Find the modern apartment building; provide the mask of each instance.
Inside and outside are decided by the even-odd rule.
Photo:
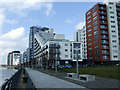
[[[107,6],[107,14],[108,22],[109,36],[109,40],[110,44],[109,42],[110,48],[110,59],[113,61],[120,60],[120,0],[119,0],[116,2],[112,1],[114,2],[109,2],[109,0],[105,2],[104,2]]]
[[[96,4],[95,6],[90,9],[90,10],[86,12],[86,29],[87,45],[87,53],[88,59],[91,59],[95,61],[109,61],[110,59],[110,51],[109,36],[108,21],[107,8],[106,4]]]
[[[20,51],[13,51],[8,54],[7,63],[8,61],[7,65],[11,66],[15,66],[16,65],[21,64],[21,59],[22,55],[21,55]]]
[[[74,34],[74,41],[79,42],[81,42],[82,46],[82,59],[87,59],[87,48],[86,35],[86,26],[82,26],[84,27],[80,30],[75,31]]]
[[[50,65],[56,64],[55,63],[56,58],[58,62],[58,64],[62,65],[60,64],[72,64],[70,63],[76,61],[77,58],[76,51],[78,51],[78,58],[80,62],[82,59],[81,55],[82,55],[81,43],[79,42],[72,41],[66,40],[64,35],[62,34],[57,34],[53,33],[53,29],[51,28],[50,28],[42,27],[44,28],[33,26],[31,30],[38,29],[34,34],[35,35],[31,34],[30,34],[31,36],[29,37],[33,37],[33,36],[35,37],[31,40],[33,40],[32,44],[33,43],[32,47],[30,47],[31,49],[30,53],[33,52],[34,52],[34,63],[35,63],[41,66],[44,65],[46,65],[46,63]],[[32,31],[29,33],[34,32]]]

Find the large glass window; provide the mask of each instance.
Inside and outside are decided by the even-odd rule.
[[[108,41],[106,40],[101,40],[102,42],[102,44],[108,44]]]
[[[97,15],[97,11],[93,13],[93,17]]]
[[[95,59],[98,60],[101,58],[98,56],[96,56]]]
[[[93,26],[97,25],[98,23],[96,20],[93,24]]]
[[[97,45],[99,44],[99,41],[95,41],[94,44]]]
[[[100,28],[107,28],[107,26],[105,25],[100,25]]]
[[[102,54],[107,54],[110,53],[106,50],[102,50]]]
[[[87,35],[89,36],[93,35],[91,34]]]
[[[98,36],[96,36],[95,35],[94,40],[97,40],[98,38]]]
[[[95,49],[99,49],[99,46],[95,46]]]
[[[92,26],[90,25],[88,25],[88,28]]]
[[[95,55],[99,55],[99,51],[95,51]]]
[[[94,13],[97,9],[97,8],[96,6],[93,10]]]
[[[103,59],[109,59],[107,55],[103,55],[102,58]]]
[[[93,18],[93,21],[97,20],[97,16]]]
[[[98,26],[96,26],[92,29],[95,30],[99,29],[98,28]]]
[[[102,49],[108,49],[108,46],[106,45],[102,45]]]
[[[95,30],[94,35],[97,35],[98,33],[98,31],[96,31]]]
[[[91,16],[88,16],[87,19],[91,18]]]
[[[90,29],[87,31],[90,32],[92,30]]]

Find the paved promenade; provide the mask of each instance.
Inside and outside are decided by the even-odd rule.
[[[26,70],[34,84],[36,88],[86,88],[80,85],[75,84],[61,79],[54,77],[55,76],[48,75],[44,73],[31,69],[30,68],[26,68]]]

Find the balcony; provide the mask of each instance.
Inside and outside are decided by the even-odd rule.
[[[106,9],[105,7],[99,7],[99,9],[103,10],[107,10]]]
[[[120,11],[120,8],[115,9],[118,11]]]
[[[52,48],[60,48],[60,45],[56,44],[50,44],[49,47]]]
[[[102,11],[100,11],[99,14],[103,14],[106,15],[106,12]]]
[[[120,7],[120,4],[116,4],[117,7]]]
[[[108,34],[108,32],[106,31],[101,30],[101,34]]]

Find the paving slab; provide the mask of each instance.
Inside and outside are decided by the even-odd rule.
[[[26,68],[26,70],[29,75],[29,76],[34,84],[36,88],[86,88],[80,85],[75,84],[61,79],[55,77],[44,73],[40,72],[39,71],[28,68]]]

